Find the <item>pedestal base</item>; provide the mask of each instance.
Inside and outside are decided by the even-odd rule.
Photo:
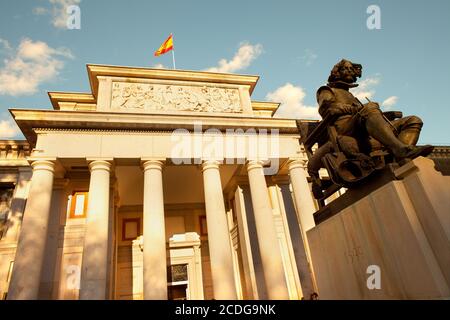
[[[395,175],[400,180],[389,182],[307,232],[313,267],[320,299],[435,299],[450,298],[450,177],[445,177],[435,170],[433,161],[425,158],[419,158],[395,170]],[[379,274],[380,286],[376,283]]]

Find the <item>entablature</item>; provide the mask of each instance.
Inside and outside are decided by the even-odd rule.
[[[187,131],[215,129],[220,131],[243,130],[243,131],[252,130],[259,131],[264,129],[273,131],[277,130],[281,134],[298,134],[295,120],[290,119],[268,118],[245,116],[233,117],[202,114],[197,115],[187,114],[150,114],[128,113],[99,112],[79,111],[75,112],[62,110],[56,111],[52,110],[16,109],[9,109],[19,127],[29,142],[33,145],[36,143],[36,128],[58,129],[111,130],[141,130],[162,131],[187,130]]]

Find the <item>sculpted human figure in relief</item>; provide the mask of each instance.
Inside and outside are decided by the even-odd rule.
[[[239,97],[239,89],[235,88],[228,88],[201,86],[186,86],[159,84],[131,83],[117,82],[113,84],[111,107],[115,109],[126,109],[133,110],[138,109],[151,111],[154,110],[208,112],[241,113],[242,109]]]

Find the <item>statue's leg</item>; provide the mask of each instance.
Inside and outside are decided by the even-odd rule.
[[[408,145],[416,145],[418,141],[423,124],[422,120],[416,116],[409,116],[399,119],[395,119],[392,123],[399,133],[397,138],[404,143]]]
[[[418,156],[428,154],[432,148],[431,146],[417,147],[413,145],[407,144],[400,140],[394,133],[393,129],[393,124],[388,122],[383,116],[379,107],[370,106],[372,107],[365,106],[360,113],[361,117],[365,120],[365,125],[367,130],[370,135],[392,151],[396,159],[400,160],[406,158],[414,158]]]
[[[366,129],[370,136],[371,136],[380,142],[386,147],[389,148],[396,156],[403,149],[408,146],[398,139],[395,134],[392,127],[383,116],[381,110],[377,107],[369,107],[365,106],[361,111],[360,114],[364,121]]]

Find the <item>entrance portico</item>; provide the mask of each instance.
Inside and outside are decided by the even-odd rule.
[[[34,148],[29,159],[33,169],[30,191],[22,227],[22,234],[17,247],[16,258],[8,293],[8,299],[56,298],[61,299],[163,299],[171,298],[222,299],[298,299],[312,293],[313,287],[302,223],[310,220],[311,202],[302,201],[302,196],[309,188],[304,168],[291,164],[304,156],[299,146],[295,121],[271,117],[278,104],[251,101],[250,96],[258,78],[253,76],[230,75],[180,71],[98,66],[88,66],[92,94],[49,93],[54,110],[10,110],[16,121]],[[52,269],[50,296],[44,296],[42,274],[43,269]],[[58,217],[59,221],[56,240],[47,231],[51,217]],[[48,265],[45,253],[53,241],[56,252],[55,265]],[[53,185],[54,178],[66,180],[63,192],[55,192]],[[63,205],[51,205],[54,196],[61,197]],[[32,252],[33,266],[23,259]],[[178,285],[186,287],[186,296],[181,295]]]

